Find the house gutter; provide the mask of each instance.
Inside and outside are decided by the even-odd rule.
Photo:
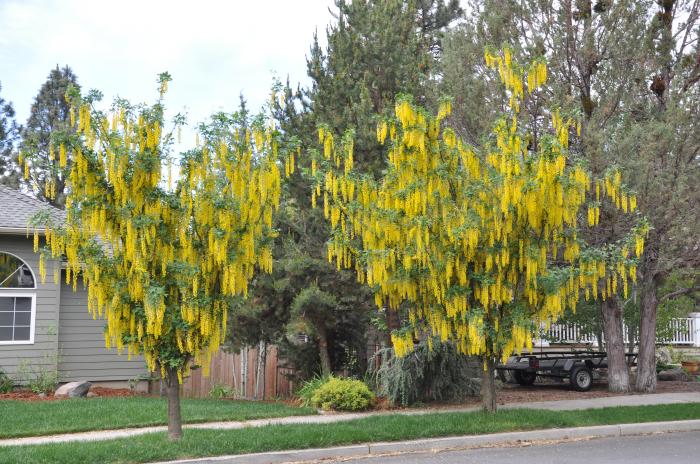
[[[34,230],[40,234],[45,234],[46,230],[45,228],[37,228],[37,229],[5,227],[0,227],[0,235],[23,235],[28,236],[34,233]]]

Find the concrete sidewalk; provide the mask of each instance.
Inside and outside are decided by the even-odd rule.
[[[700,403],[700,392],[685,392],[683,393],[671,393],[636,395],[618,396],[586,399],[506,404],[498,407],[502,409],[539,409],[560,411],[569,410],[594,409],[619,406],[639,406],[684,403]],[[230,422],[213,422],[184,425],[185,429],[236,429],[274,425],[303,424],[325,424],[350,421],[378,415],[419,415],[437,413],[470,412],[479,410],[478,406],[463,408],[422,409],[357,413],[324,414],[315,416],[301,416]],[[166,426],[149,427],[98,431],[0,440],[0,446],[33,445],[50,443],[105,440],[166,431]]]

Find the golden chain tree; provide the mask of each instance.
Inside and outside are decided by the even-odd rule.
[[[324,211],[334,230],[328,246],[328,258],[340,267],[355,267],[359,281],[374,288],[377,307],[407,310],[408,326],[391,337],[398,357],[412,352],[415,339],[424,336],[452,340],[463,354],[482,356],[491,377],[494,359],[532,348],[532,339],[540,324],[547,324],[561,316],[567,306],[574,310],[582,290],[586,298],[605,298],[622,288],[626,295],[629,279],[636,279],[636,262],[629,249],[641,256],[647,227],[640,221],[623,242],[594,248],[586,245],[578,233],[579,227],[596,227],[605,196],[622,212],[635,212],[637,198],[623,189],[620,173],[612,168],[604,179],[593,181],[582,163],[568,155],[569,134],[577,130],[577,122],[552,111],[551,133],[540,140],[535,150],[527,149],[531,139],[518,127],[518,112],[524,98],[546,82],[546,63],[534,62],[525,70],[512,62],[508,49],[499,54],[486,53],[487,66],[496,68],[506,91],[508,112],[495,126],[487,144],[479,149],[466,146],[444,122],[452,107],[444,101],[436,117],[400,98],[393,119],[378,124],[377,140],[388,145],[387,170],[379,180],[353,172],[353,147],[351,133],[337,145],[330,128],[318,129],[323,155],[317,155],[312,168],[317,182],[312,201],[322,198]],[[495,409],[495,398],[485,399],[487,409]]]
[[[160,372],[169,385],[169,432],[172,439],[181,436],[178,388],[193,361],[208,370],[211,354],[217,351],[226,334],[227,311],[235,297],[246,294],[256,267],[270,273],[272,266],[273,213],[279,204],[281,181],[281,135],[259,119],[251,125],[222,116],[202,129],[202,144],[180,156],[178,178],[173,182],[172,133],[164,133],[162,100],[170,76],[161,76],[160,101],[152,107],[133,107],[119,100],[110,115],[95,110],[90,100],[73,95],[75,137],[57,149],[61,157],[70,156],[72,162],[65,228],[49,228],[46,233],[46,246],[52,256],[67,258],[66,280],[77,286],[81,277],[87,286],[89,312],[106,319],[105,346],[127,351],[129,356],[143,354],[150,371]],[[287,171],[293,163],[293,153],[285,159]]]

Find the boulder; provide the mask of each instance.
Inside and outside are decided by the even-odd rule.
[[[55,391],[54,396],[57,397],[71,397],[69,398],[85,397],[87,394],[92,384],[86,381],[79,381],[77,382],[73,382],[67,383],[61,386]]]
[[[679,368],[672,368],[674,369],[669,369],[658,372],[658,380],[663,381],[688,381],[688,375],[683,369]]]
[[[100,396],[96,393],[91,391],[89,391],[86,396],[88,398],[93,398],[98,397]]]
[[[657,349],[656,354],[656,359],[658,364],[669,364],[673,363],[671,351],[668,347],[662,347]]]

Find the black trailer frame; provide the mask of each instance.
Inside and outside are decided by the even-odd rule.
[[[538,353],[527,353],[510,357],[505,364],[499,364],[496,369],[501,380],[505,380],[505,372],[511,373],[516,382],[521,385],[532,385],[538,376],[564,379],[568,379],[572,387],[578,391],[589,391],[593,382],[593,371],[600,369],[607,369],[607,353],[598,351],[550,351]],[[629,366],[636,365],[637,353],[629,353],[625,355]]]

